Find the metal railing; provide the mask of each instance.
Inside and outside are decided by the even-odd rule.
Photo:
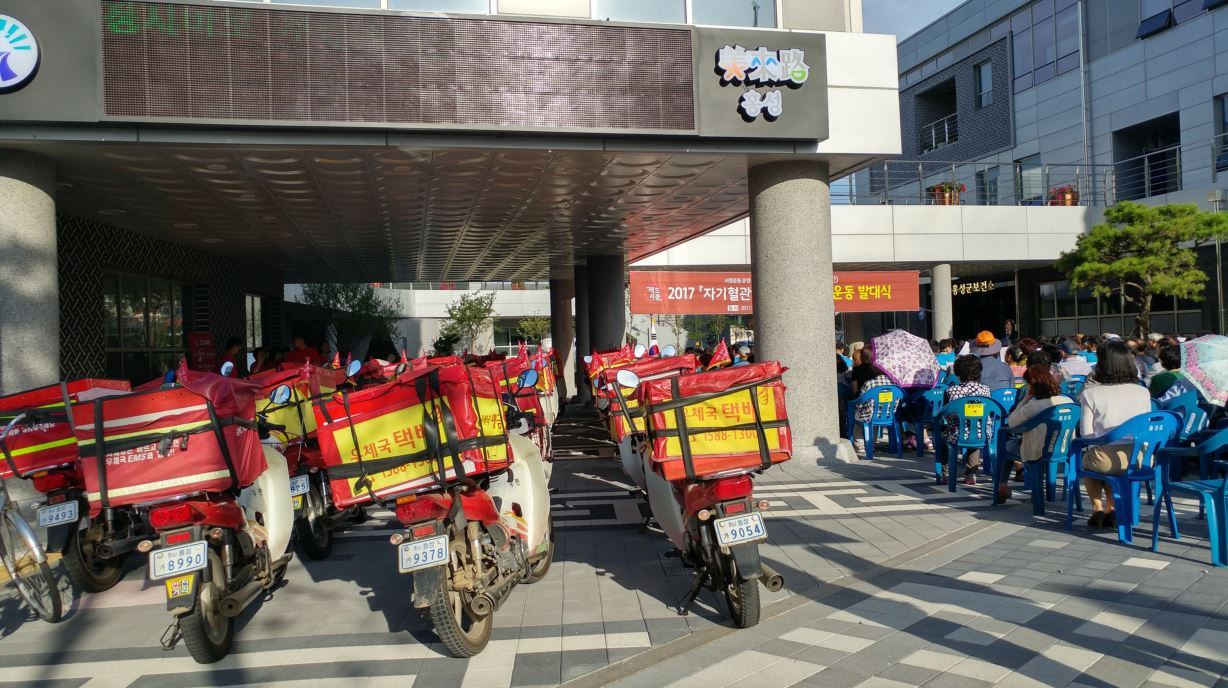
[[[919,138],[920,149],[923,155],[945,146],[958,141],[958,118],[956,112],[936,121],[921,127]]]
[[[866,168],[856,175],[856,183],[832,185],[832,202],[838,204],[860,204],[1056,205],[1109,206],[1123,200],[1136,200],[1213,186],[1228,173],[1228,137],[1228,132],[1205,140],[1152,150],[1108,164],[1084,165],[1079,164],[999,163],[925,160],[892,160]],[[962,192],[952,193],[934,189],[940,185],[944,188],[965,188]],[[1184,202],[1203,200],[1193,197]]]

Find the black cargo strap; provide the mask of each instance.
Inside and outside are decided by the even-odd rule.
[[[755,422],[754,422],[761,460],[761,466],[765,469],[771,466],[771,457],[768,445],[765,429],[766,425],[762,418],[757,389],[751,389],[750,394]],[[788,426],[787,420],[783,424],[783,428]]]
[[[678,407],[693,405],[738,392],[755,388],[781,379],[781,375],[767,378],[759,379],[751,382],[733,386],[723,390],[694,395],[682,398],[678,398],[678,378],[672,379],[672,386],[674,390],[674,398],[653,406],[653,413],[674,410]]]
[[[693,480],[697,477],[690,445],[685,415],[685,404],[677,404],[673,408],[675,415],[677,429],[681,433],[679,437],[679,443],[683,459],[685,474],[688,480]],[[675,401],[681,396],[678,377],[671,378],[671,387],[673,398]],[[666,412],[671,409],[661,409]]]
[[[425,449],[417,452],[362,461],[367,471],[378,472],[392,470],[408,464],[436,459],[431,450]],[[463,451],[495,447],[504,444],[503,438],[496,436],[474,438],[458,442],[458,448]],[[357,464],[346,464],[339,466],[329,466],[328,471],[330,478],[350,479],[361,476],[363,472]]]
[[[220,418],[213,412],[210,404],[211,421],[207,423],[203,421],[199,427],[188,430],[171,430],[163,432],[152,432],[121,439],[107,440],[96,432],[94,444],[103,448],[103,453],[117,453],[155,444],[164,440],[173,441],[187,438],[194,435],[218,431],[223,427],[236,426],[257,430],[259,425],[255,422],[233,417]],[[79,456],[86,457],[95,455],[97,447],[89,448],[90,441],[84,441],[79,452]]]
[[[628,434],[636,434],[637,430],[633,419],[644,416],[644,410],[642,406],[631,409],[628,406],[626,399],[621,390],[622,385],[615,381],[614,387],[619,405],[619,411],[624,417],[628,425]]]
[[[383,502],[374,494],[370,477],[367,473],[362,457],[362,448],[355,429],[349,402],[347,390],[340,390],[341,399],[348,423],[348,429],[350,433],[357,459],[356,465],[360,478],[355,484],[355,490],[366,490],[371,499],[383,506]],[[324,404],[320,401],[322,409]]]
[[[105,429],[104,424],[102,398],[94,399],[94,454],[97,464],[99,487],[100,502],[102,510],[108,510],[110,506],[108,494],[107,466],[104,433]]]
[[[424,420],[430,417],[431,423],[424,425],[428,449],[434,450],[439,469],[440,485],[446,485],[447,481],[446,476],[448,455],[453,459],[454,471],[458,480],[463,480],[466,474],[464,470],[462,452],[453,414],[441,391],[438,368],[415,381],[419,392],[419,398],[424,398],[424,390],[429,386],[432,396],[432,402],[424,411]],[[443,438],[447,443],[448,454],[444,455],[440,442],[439,427],[442,423]],[[426,409],[435,410],[437,416],[427,413]]]
[[[214,430],[215,437],[230,475],[233,490],[239,490],[241,486],[233,459],[226,441],[222,423],[217,414],[214,405],[211,400],[205,400],[211,424]],[[255,422],[244,422],[236,418],[230,418],[228,424],[240,425],[255,430]]]

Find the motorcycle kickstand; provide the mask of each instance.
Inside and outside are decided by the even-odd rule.
[[[694,603],[705,585],[709,576],[706,569],[701,569],[695,573],[694,581],[686,597],[679,608],[678,616],[687,616],[690,608]]]
[[[174,622],[169,626],[162,636],[160,642],[163,651],[169,651],[173,650],[182,638],[182,632],[181,632],[178,617]]]

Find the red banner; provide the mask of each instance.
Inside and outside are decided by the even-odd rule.
[[[753,294],[751,272],[679,272],[631,271],[630,276],[631,312],[637,314],[668,315],[751,314]],[[833,297],[836,312],[863,312],[916,311],[919,307],[919,273],[914,271],[893,272],[834,272]]]

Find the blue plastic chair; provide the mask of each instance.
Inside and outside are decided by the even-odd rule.
[[[874,441],[879,431],[883,429],[887,431],[890,444],[888,449],[902,459],[903,443],[896,411],[905,398],[905,394],[901,388],[893,385],[882,385],[865,390],[857,399],[849,401],[847,407],[847,431],[850,441],[854,439],[856,427],[861,426],[867,459],[873,460]],[[872,404],[871,417],[867,422],[857,421],[856,410],[860,404]]]
[[[991,397],[1001,405],[1008,412],[1013,410],[1019,398],[1017,390],[1013,388],[1004,388],[996,389],[991,391]]]
[[[1211,552],[1211,563],[1216,566],[1228,566],[1228,470],[1222,478],[1215,479],[1210,473],[1223,462],[1217,460],[1228,448],[1228,430],[1220,430],[1205,436],[1194,449],[1198,452],[1200,461],[1200,479],[1195,481],[1172,481],[1169,476],[1173,471],[1166,469],[1160,469],[1159,493],[1154,505],[1152,551],[1158,550],[1161,509],[1166,508],[1172,539],[1180,539],[1171,496],[1173,492],[1192,494],[1200,500],[1200,518],[1206,511]],[[1161,463],[1184,460],[1182,453],[1163,449],[1158,457]]]
[[[1199,403],[1199,395],[1195,392],[1188,392],[1161,404],[1153,403],[1153,408],[1158,406],[1160,410],[1170,411],[1176,413],[1182,424],[1174,443],[1187,446],[1194,442],[1196,437],[1207,429],[1209,418],[1207,412]],[[1170,472],[1170,478],[1175,481],[1180,481],[1184,476],[1184,456],[1197,456],[1188,452],[1179,457],[1174,455],[1168,465]]]
[[[940,428],[936,421],[940,417],[938,414],[944,402],[945,386],[941,386],[926,390],[913,392],[914,400],[919,399],[923,407],[922,416],[912,423],[916,429],[917,445],[916,455],[920,457],[924,455],[924,433],[928,429],[933,444],[937,449],[937,441],[934,436],[939,432]]]
[[[1138,498],[1140,485],[1156,480],[1155,454],[1175,437],[1180,427],[1180,421],[1173,412],[1159,411],[1135,416],[1102,436],[1076,439],[1067,469],[1067,507],[1066,530],[1073,530],[1073,514],[1077,505],[1082,510],[1081,501],[1080,478],[1088,477],[1108,483],[1114,499],[1119,540],[1126,544],[1133,544],[1133,527],[1138,523]],[[1083,469],[1081,459],[1083,451],[1090,447],[1131,442],[1127,468],[1121,475],[1107,475]]]
[[[1034,515],[1044,515],[1046,511],[1045,500],[1056,500],[1057,473],[1059,465],[1069,465],[1075,437],[1081,416],[1081,408],[1078,404],[1068,403],[1047,408],[1022,425],[1002,428],[1003,441],[1009,435],[1019,436],[1043,425],[1045,429],[1042,456],[1037,461],[1024,461],[1025,484],[1031,492]],[[996,496],[1001,474],[995,471],[994,492]],[[1070,490],[1071,473],[1066,473],[1066,492]]]
[[[983,450],[983,463],[990,466],[992,470],[996,469],[997,443],[996,437],[1007,415],[999,403],[990,397],[973,396],[954,400],[944,405],[939,412],[940,420],[937,424],[940,428],[947,425],[952,417],[957,419],[957,438],[953,445],[947,442],[941,429],[935,433],[935,478],[937,484],[941,484],[943,464],[947,464],[947,479],[949,492],[957,491],[957,469],[970,451]]]
[[[1060,383],[1061,394],[1077,400],[1084,388],[1086,382],[1080,378],[1084,376],[1072,376],[1071,380],[1064,381]]]

